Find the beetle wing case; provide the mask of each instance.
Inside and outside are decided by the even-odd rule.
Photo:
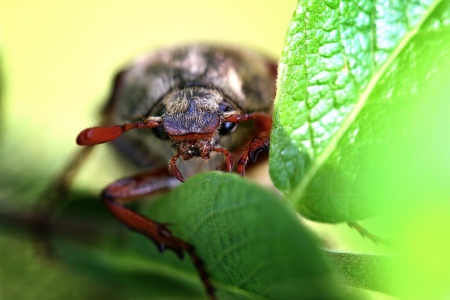
[[[113,90],[107,106],[105,119],[108,124],[118,124],[129,122],[141,121],[151,115],[158,115],[158,106],[166,95],[175,90],[190,87],[201,87],[213,89],[221,92],[234,109],[245,113],[256,112],[272,112],[273,100],[275,96],[276,62],[268,57],[252,51],[230,46],[193,44],[157,51],[140,57],[130,66],[116,77]],[[173,144],[168,140],[164,140],[155,136],[150,129],[131,131],[114,141],[114,145],[140,168],[163,167],[174,154]],[[196,158],[179,164],[180,171],[188,176],[197,173],[214,169],[219,169],[223,162],[217,153],[212,153],[211,158],[207,160]],[[231,134],[219,138],[218,143],[223,147],[232,151],[238,149],[247,141],[252,132],[252,124],[239,124],[237,130]]]

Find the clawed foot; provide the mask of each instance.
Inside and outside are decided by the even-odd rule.
[[[355,221],[347,222],[347,223],[350,228],[353,228],[358,231],[363,238],[367,238],[366,237],[376,244],[390,245],[391,243],[387,240],[374,235],[365,229]]]

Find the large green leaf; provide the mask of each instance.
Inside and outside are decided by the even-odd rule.
[[[440,62],[440,51],[450,47],[450,39],[446,25],[449,19],[448,1],[400,1],[395,5],[385,1],[362,1],[357,4],[349,1],[300,1],[287,36],[286,45],[280,64],[278,91],[275,107],[274,129],[271,146],[271,174],[275,184],[289,196],[298,211],[307,218],[325,222],[340,222],[364,218],[385,207],[382,177],[374,176],[374,161],[396,163],[392,160],[393,145],[405,133],[402,121],[411,113],[411,103],[426,101],[423,95],[433,88],[432,84],[421,84],[430,80],[428,74],[447,68],[445,63],[432,66],[431,62]],[[379,196],[373,201],[373,193]]]
[[[316,241],[303,227],[295,215],[282,200],[269,192],[234,175],[213,172],[189,179],[186,183],[139,211],[161,222],[170,222],[173,232],[196,247],[198,255],[204,260],[207,271],[210,273],[220,299],[339,299],[343,297],[329,266],[316,245]],[[128,231],[120,245],[114,246],[114,242],[103,242],[101,246],[83,250],[72,245],[64,250],[66,258],[85,272],[94,272],[101,277],[114,280],[116,287],[135,280],[134,286],[140,286],[136,291],[162,299],[166,297],[170,299],[187,297],[194,298],[206,298],[198,276],[189,259],[182,261],[169,251],[161,255],[147,238]],[[116,231],[116,227],[103,226],[104,230]],[[70,208],[65,212],[66,216],[71,212]]]

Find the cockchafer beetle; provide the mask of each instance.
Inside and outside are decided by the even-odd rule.
[[[277,62],[264,55],[237,47],[195,44],[165,49],[140,57],[128,68],[118,73],[114,80],[112,92],[104,111],[103,126],[86,129],[78,135],[77,143],[85,147],[111,141],[122,154],[146,171],[131,177],[115,181],[103,190],[101,198],[111,213],[129,228],[147,236],[153,241],[161,252],[168,248],[182,258],[184,251],[190,256],[211,299],[215,299],[214,288],[200,258],[195,252],[193,246],[173,235],[167,227],[123,206],[124,202],[152,194],[161,190],[171,188],[184,181],[184,176],[220,168],[223,164],[228,172],[233,170],[233,155],[237,155],[244,149],[237,164],[237,172],[243,176],[249,159],[255,161],[258,153],[269,148],[272,110],[275,88]]]

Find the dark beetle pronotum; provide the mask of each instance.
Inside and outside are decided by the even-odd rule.
[[[191,245],[172,234],[166,226],[122,206],[124,202],[173,187],[187,176],[224,166],[229,171],[233,170],[233,155],[240,155],[236,171],[243,175],[249,158],[254,162],[260,150],[268,150],[272,120],[271,115],[275,94],[276,62],[263,55],[239,48],[198,44],[166,49],[141,57],[131,66],[116,76],[112,92],[104,112],[104,123],[101,127],[89,128],[80,133],[77,139],[79,145],[88,146],[112,141],[123,154],[147,171],[134,176],[116,181],[104,189],[101,198],[113,215],[130,228],[147,236],[154,242],[161,252],[167,249],[173,250],[181,259],[185,250],[195,264],[205,288],[211,299],[215,298],[214,290],[204,266]],[[126,134],[122,134],[132,129],[147,129],[153,130],[134,130]]]

